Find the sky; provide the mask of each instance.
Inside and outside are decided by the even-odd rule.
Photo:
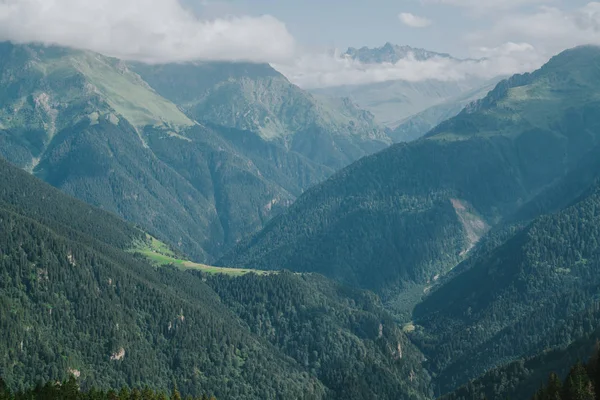
[[[0,0],[0,39],[21,43],[31,42],[60,45],[90,50],[125,59],[156,63],[208,60],[268,62],[294,82],[306,88],[376,82],[394,79],[417,81],[430,79],[457,80],[473,77],[488,78],[533,70],[564,49],[583,44],[600,44],[600,3],[583,0]],[[409,58],[396,64],[372,65],[349,60],[341,55],[348,47],[378,47],[388,42],[448,53],[460,58],[484,58],[484,60],[459,62],[440,58],[424,61]]]

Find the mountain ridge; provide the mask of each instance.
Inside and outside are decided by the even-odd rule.
[[[587,85],[564,92],[561,85],[568,85],[570,68],[564,66],[549,75],[566,77],[548,80],[542,75],[528,86],[518,85],[518,92],[503,89],[509,81],[501,82],[481,103],[492,100],[490,106],[468,110],[441,124],[423,139],[407,144],[395,145],[375,155],[360,160],[304,194],[289,210],[270,222],[265,229],[221,260],[225,264],[252,266],[267,269],[277,265],[303,271],[318,271],[352,284],[361,284],[380,293],[387,288],[408,283],[425,284],[458,264],[472,244],[453,200],[458,201],[472,211],[471,216],[489,227],[495,226],[577,167],[578,161],[598,145],[596,102],[589,102],[595,95],[593,80],[586,79]],[[589,59],[600,56],[597,48],[583,50],[583,58]],[[596,70],[591,67],[589,78],[595,76]],[[571,53],[567,52],[557,58],[569,58]]]
[[[284,209],[306,189],[356,159],[385,147],[389,143],[368,114],[345,102],[325,105],[291,84],[269,66],[233,63],[222,64],[202,63],[145,67],[89,52],[49,46],[5,44],[1,44],[0,85],[5,89],[0,97],[0,155],[67,192],[91,204],[102,207],[142,226],[160,239],[171,243],[197,261],[209,263],[247,234],[256,230]],[[196,122],[196,114],[183,106],[191,100],[209,96],[202,106],[203,110],[215,110],[237,101],[248,105],[255,94],[251,84],[254,78],[278,82],[273,96],[281,96],[282,112],[280,121],[291,121],[284,140],[266,140],[258,126],[247,122],[252,120],[234,112],[222,125],[207,121]],[[310,117],[292,124],[289,114],[295,100],[308,105]],[[138,72],[144,72],[153,79],[150,85]],[[246,93],[241,82],[247,82],[251,90]],[[182,102],[176,104],[161,94]],[[237,201],[239,193],[244,193],[243,201]]]

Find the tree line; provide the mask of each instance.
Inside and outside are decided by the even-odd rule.
[[[160,391],[156,391],[146,387],[142,389],[123,387],[119,390],[111,389],[107,391],[92,387],[85,391],[80,390],[76,377],[72,376],[61,382],[47,382],[43,385],[39,384],[33,388],[19,391],[12,393],[7,386],[2,378],[0,378],[0,400],[52,400],[56,399],[65,400],[183,400],[216,400],[215,396],[209,396],[206,394],[196,397],[188,395],[183,398],[175,384],[170,394]]]

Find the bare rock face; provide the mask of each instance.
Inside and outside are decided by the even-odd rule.
[[[113,353],[110,358],[110,360],[115,361],[120,361],[124,358],[126,353],[124,348],[120,348],[118,352]]]

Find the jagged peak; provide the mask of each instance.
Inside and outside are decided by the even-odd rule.
[[[407,45],[397,45],[387,41],[383,46],[372,48],[365,46],[359,48],[349,47],[343,55],[360,61],[364,63],[383,63],[388,62],[395,63],[402,59],[407,58],[410,54],[418,60],[425,60],[437,57],[448,58],[453,58],[450,54],[444,53],[440,53],[421,48],[414,47]]]

